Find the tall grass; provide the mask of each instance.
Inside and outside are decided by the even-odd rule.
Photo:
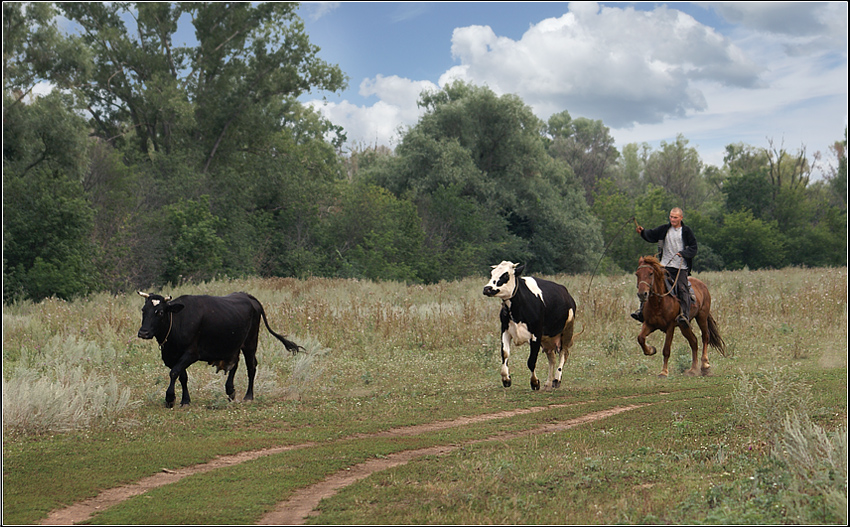
[[[548,419],[568,419],[636,396],[657,402],[646,407],[569,431],[465,448],[435,464],[424,461],[385,475],[388,484],[351,489],[345,509],[362,509],[361,521],[336,520],[342,523],[470,523],[559,523],[652,523],[722,523],[841,522],[841,503],[846,503],[846,453],[847,269],[792,269],[699,274],[712,293],[712,310],[729,349],[726,358],[710,351],[713,377],[687,378],[674,371],[667,380],[657,379],[661,357],[644,357],[635,342],[640,326],[627,315],[637,307],[635,278],[630,274],[594,277],[565,275],[546,277],[566,285],[577,301],[577,336],[558,392],[531,392],[528,386],[527,345],[516,349],[510,358],[515,387],[503,389],[499,374],[499,301],[481,295],[487,275],[425,286],[322,278],[219,280],[152,291],[170,295],[252,292],[264,305],[271,328],[308,349],[294,357],[263,329],[260,334],[255,400],[252,404],[231,403],[224,393],[225,375],[201,362],[188,368],[191,408],[167,410],[162,405],[169,376],[156,343],[136,338],[143,301],[136,295],[95,295],[74,301],[23,302],[3,307],[4,502],[10,523],[38,522],[49,510],[168,467],[186,467],[216,456],[275,446],[342,439],[362,459],[361,447],[345,439],[397,427],[557,403],[570,403],[561,410],[547,410]],[[537,424],[531,416],[392,441],[392,452],[422,441],[462,441]],[[239,488],[272,501],[280,499],[279,480],[260,489],[246,477]],[[679,333],[673,340],[674,364],[687,364],[691,352]],[[162,489],[161,519],[173,522],[171,489]],[[205,477],[198,478],[193,495],[217,495]],[[237,400],[247,387],[244,361],[235,377]],[[397,509],[398,516],[374,515],[378,503]],[[660,348],[664,336],[656,331],[650,343]],[[813,392],[807,380],[829,388]],[[255,521],[241,512],[236,524]],[[239,473],[259,473],[247,463]],[[295,486],[300,467],[285,484]],[[457,479],[445,471],[457,464]],[[412,513],[422,503],[426,517]],[[228,480],[221,491],[234,491]],[[212,514],[210,523],[226,521]]]
[[[301,280],[289,278],[223,280],[165,288],[162,294],[225,294],[242,290],[260,298],[273,328],[312,351],[292,358],[266,331],[261,331],[256,396],[300,400],[311,397],[343,397],[401,390],[412,393],[435,393],[452,386],[485,387],[499,384],[499,302],[481,295],[486,275],[452,282],[408,286],[402,283],[316,278]],[[142,301],[134,294],[122,295],[98,294],[71,302],[51,298],[39,303],[23,302],[3,307],[3,352],[4,424],[18,433],[78,429],[123,418],[131,422],[137,405],[160,405],[168,375],[154,343],[136,338]],[[730,350],[728,358],[710,357],[717,374],[733,375],[738,371],[752,372],[769,365],[846,366],[847,319],[846,302],[847,269],[790,269],[775,271],[747,271],[700,274],[712,293],[712,310]],[[576,342],[564,371],[566,385],[597,387],[651,378],[661,359],[640,356],[635,340],[639,326],[627,316],[637,305],[633,275],[595,276],[590,289],[589,275],[545,277],[566,284],[578,303]],[[190,388],[195,404],[222,405],[224,377],[202,363],[189,368]],[[513,353],[510,369],[521,379],[526,375],[527,346]],[[683,364],[690,355],[683,339],[677,335],[673,350]],[[245,388],[244,364],[236,376],[237,395]],[[659,345],[663,337],[658,331],[649,338]]]
[[[770,456],[780,462],[789,475],[788,481],[783,485],[782,502],[786,506],[785,519],[799,523],[819,523],[834,518],[846,525],[848,488],[847,430],[846,423],[831,432],[812,422],[810,415],[813,399],[810,387],[795,374],[783,367],[753,375],[742,373],[732,399],[738,425],[747,428],[757,440],[767,445]]]

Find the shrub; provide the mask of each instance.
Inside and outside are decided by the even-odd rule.
[[[847,478],[848,460],[846,427],[830,432],[815,424],[804,414],[789,412],[782,423],[783,429],[771,454],[786,464],[790,472],[791,480],[785,497],[788,518],[800,523],[821,522],[847,524]]]
[[[137,403],[130,400],[132,390],[120,387],[114,376],[107,377],[86,371],[80,366],[59,366],[48,376],[30,368],[17,368],[8,381],[4,379],[2,383],[3,424],[6,431],[14,433],[41,433],[66,431],[86,428],[99,419],[109,419]]]

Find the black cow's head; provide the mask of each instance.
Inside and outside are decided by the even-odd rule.
[[[517,286],[517,281],[521,275],[524,266],[507,261],[503,261],[498,265],[492,266],[491,276],[490,280],[484,288],[483,292],[484,296],[500,298],[504,300],[510,299],[515,293]]]
[[[144,339],[151,339],[159,335],[167,336],[171,323],[171,314],[177,313],[183,309],[185,305],[178,303],[170,303],[171,297],[165,297],[155,294],[149,294],[139,291],[138,294],[146,299],[145,303],[142,309],[142,323],[138,333],[138,337]]]

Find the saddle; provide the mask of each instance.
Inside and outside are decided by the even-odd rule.
[[[688,287],[689,297],[691,304],[695,304],[696,300],[695,294],[691,284],[690,277],[688,277]],[[673,280],[669,276],[665,277],[665,281],[667,289],[672,291],[674,284]]]

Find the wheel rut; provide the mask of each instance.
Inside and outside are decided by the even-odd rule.
[[[332,496],[341,489],[369,476],[374,473],[398,466],[420,457],[445,455],[466,445],[498,440],[507,440],[537,433],[562,431],[582,424],[598,420],[655,403],[643,403],[616,407],[583,415],[566,421],[547,424],[518,432],[502,433],[451,445],[443,445],[413,450],[408,450],[369,460],[333,474],[321,482],[300,489],[259,520],[257,524],[302,525],[309,516],[318,514],[316,508],[322,499]],[[164,468],[160,472],[144,478],[134,483],[105,490],[94,497],[51,512],[39,525],[66,525],[84,522],[97,513],[153,489],[177,482],[186,477],[236,465],[265,456],[316,446],[312,441],[300,444],[275,447],[218,457],[206,463],[174,470]],[[344,439],[382,438],[410,436],[440,430],[571,406],[579,403],[551,405],[493,413],[391,429],[373,434],[358,434]]]

